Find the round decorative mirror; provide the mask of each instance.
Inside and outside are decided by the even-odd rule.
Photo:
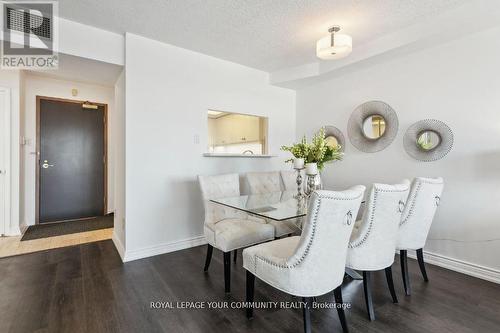
[[[441,138],[439,134],[434,131],[430,130],[427,130],[420,133],[417,138],[417,144],[419,148],[425,151],[430,151],[434,149],[440,144],[441,140]]]
[[[381,101],[370,101],[360,105],[354,110],[349,119],[348,124],[348,135],[351,142],[355,147],[361,151],[371,153],[377,152],[383,150],[391,144],[397,135],[399,124],[397,115],[390,105]]]
[[[325,138],[326,144],[332,147],[336,147],[336,146],[340,145],[341,149],[340,149],[343,153],[345,150],[345,139],[343,134],[341,130],[334,126],[325,126]]]
[[[454,140],[453,132],[446,124],[441,121],[433,119],[425,119],[412,124],[407,130],[403,140],[404,148],[409,155],[414,158],[421,161],[435,161],[444,157],[452,148]]]
[[[385,119],[380,115],[371,115],[367,117],[366,117],[363,122],[363,133],[366,138],[374,140],[378,139],[384,135],[385,131]]]

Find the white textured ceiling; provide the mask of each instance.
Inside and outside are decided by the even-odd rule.
[[[248,66],[270,72],[317,61],[315,54],[315,41],[327,33],[327,28],[334,24],[342,25],[343,32],[350,34],[353,38],[354,47],[377,37],[425,20],[464,3],[466,0],[147,0],[59,0],[59,16],[75,21],[119,33],[130,32]]]

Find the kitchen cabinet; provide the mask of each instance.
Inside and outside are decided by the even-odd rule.
[[[215,145],[224,145],[248,142],[255,142],[260,140],[260,124],[259,117],[255,116],[242,115],[238,114],[229,114],[215,119],[212,133],[213,137],[211,141],[215,143]]]

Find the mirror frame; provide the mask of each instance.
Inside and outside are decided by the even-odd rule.
[[[328,125],[329,126],[324,126],[325,130],[325,138],[329,137],[330,136],[334,136],[337,140],[338,144],[341,146],[341,152],[345,152],[345,145],[346,143],[344,135],[342,131],[338,128],[334,126]]]
[[[452,130],[442,121],[434,119],[424,119],[413,124],[406,130],[403,140],[403,144],[407,154],[417,160],[425,162],[435,161],[440,159],[447,155],[452,149],[454,142],[454,136]],[[434,132],[439,136],[440,140],[439,144],[431,150],[425,150],[420,147],[417,142],[419,136],[423,133],[429,131]]]
[[[358,150],[369,153],[372,153],[380,151],[388,147],[394,140],[398,132],[399,126],[399,121],[396,113],[392,107],[383,101],[371,101],[364,103],[355,108],[348,121],[348,135],[351,142]],[[385,122],[385,129],[383,134],[378,138],[369,138],[365,136],[363,129],[364,121],[371,116],[379,116],[383,118]]]

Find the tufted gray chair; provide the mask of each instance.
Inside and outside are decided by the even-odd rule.
[[[374,184],[367,201],[367,205],[362,218],[361,223],[355,225],[349,245],[349,250],[347,256],[347,267],[351,269],[362,271],[366,304],[370,321],[375,319],[372,301],[371,286],[371,272],[384,269],[394,304],[398,302],[394,289],[392,275],[392,271],[391,267],[394,261],[399,225],[401,217],[408,195],[410,182],[406,179],[400,184],[393,185],[379,184]]]
[[[296,181],[297,177],[297,171],[293,170],[282,170],[281,172],[280,170],[281,177],[284,187],[285,191],[297,191],[297,185]]]
[[[250,193],[253,194],[262,194],[280,192],[281,190],[281,184],[280,173],[277,171],[273,171],[271,172],[251,172],[246,174],[246,178],[249,185]],[[296,221],[292,220],[281,221],[267,220],[267,224],[268,223],[274,226],[275,230],[275,238],[281,237],[286,235],[290,235],[300,230],[297,226]]]
[[[397,246],[397,248],[400,252],[400,261],[402,272],[403,282],[406,295],[411,295],[411,290],[408,272],[407,253],[408,250],[416,250],[419,266],[425,282],[428,282],[423,255],[423,249],[436,211],[439,204],[444,185],[442,178],[428,178],[416,177],[412,184],[407,204],[401,218]]]
[[[205,176],[198,176],[200,186],[204,202],[205,213],[204,230],[204,234],[208,243],[206,260],[204,270],[207,271],[209,267],[214,247],[222,251],[224,255],[224,267],[225,289],[226,294],[230,292],[230,259],[231,251],[263,242],[274,239],[274,227],[261,221],[249,218],[247,214],[228,207],[213,203],[209,200],[236,196],[240,196],[239,179],[238,174],[223,174],[225,175]]]
[[[310,309],[313,297],[319,296],[334,290],[335,299],[337,303],[342,303],[341,285],[344,275],[348,243],[354,224],[354,218],[358,212],[365,188],[361,185],[342,192],[328,191],[318,191],[313,193],[309,199],[308,214],[301,236],[290,237],[261,244],[243,250],[243,265],[247,272],[247,304],[252,304],[254,297],[254,282],[256,277],[275,288],[292,295],[302,297],[306,305],[303,310],[305,332],[311,332],[310,317]],[[344,332],[348,332],[343,308],[337,308]],[[247,317],[251,318],[253,314],[252,307],[247,307]]]

